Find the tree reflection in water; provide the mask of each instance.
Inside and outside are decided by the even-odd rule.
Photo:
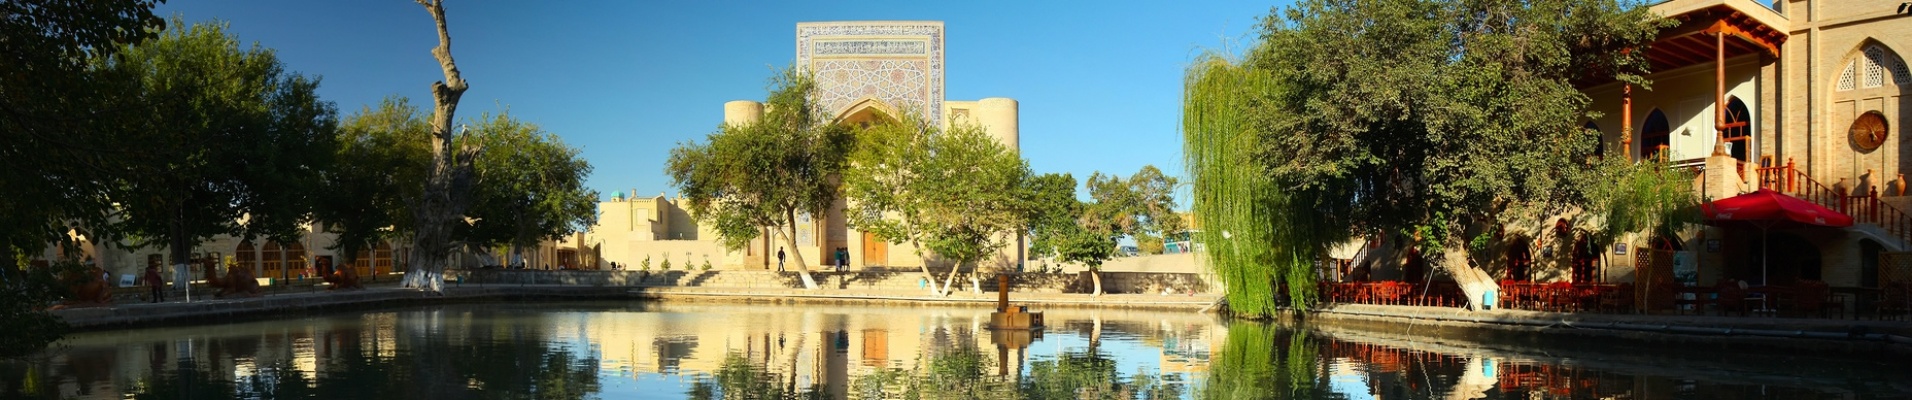
[[[383,313],[180,329],[174,328],[90,334],[63,351],[25,362],[0,362],[0,399],[281,399],[575,399],[630,396],[705,399],[1353,399],[1847,398],[1912,398],[1911,370],[1890,360],[1756,356],[1710,348],[1691,349],[1591,343],[1535,343],[1475,332],[1442,336],[1439,332],[1217,321],[1164,314],[1103,319],[1057,313],[1056,324],[1041,335],[982,331],[973,319],[943,315],[920,322],[896,322],[913,309],[853,319],[816,311],[776,323],[727,324],[741,313],[727,308],[671,313],[650,321],[651,311],[622,314],[609,323],[593,311],[565,314],[530,306],[517,311],[486,305],[411,312]]]

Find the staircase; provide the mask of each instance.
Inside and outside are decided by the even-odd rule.
[[[1849,188],[1832,188],[1812,179],[1809,174],[1797,168],[1795,163],[1789,159],[1785,165],[1757,168],[1758,186],[1763,189],[1769,189],[1808,201],[1853,217],[1855,224],[1872,224],[1899,241],[1902,246],[1912,246],[1912,215],[1881,200],[1876,183],[1867,193],[1851,196]]]

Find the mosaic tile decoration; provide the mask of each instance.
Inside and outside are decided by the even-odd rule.
[[[799,24],[797,35],[797,63],[816,74],[820,95],[819,103],[826,114],[835,116],[862,99],[873,98],[899,108],[917,112],[934,123],[941,124],[944,95],[944,67],[943,26],[938,22],[832,22]]]

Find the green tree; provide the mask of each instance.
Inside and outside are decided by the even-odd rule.
[[[1076,196],[1077,181],[1069,173],[1048,173],[1035,176],[1026,181],[1020,192],[1024,194],[1023,205],[1025,226],[1023,230],[1029,239],[1030,258],[1056,257],[1059,245],[1067,235],[1075,230],[1082,216],[1083,204]]]
[[[300,225],[308,221],[316,199],[310,189],[332,162],[336,115],[332,105],[316,98],[317,79],[286,71],[273,52],[256,45],[243,49],[236,38],[226,33],[224,23],[200,23],[185,28],[183,21],[174,20],[175,27],[150,43],[126,48],[100,61],[97,68],[140,76],[139,83],[123,90],[142,99],[143,122],[132,127],[148,160],[143,171],[121,174],[118,181],[125,195],[118,197],[128,231],[151,240],[141,245],[166,245],[177,270],[184,271],[195,246],[213,235],[263,236],[284,240],[297,236]]]
[[[1136,173],[1125,179],[1114,175],[1105,175],[1099,172],[1092,174],[1087,183],[1090,195],[1094,202],[1087,207],[1085,222],[1137,240],[1139,245],[1152,238],[1154,251],[1147,254],[1161,254],[1162,238],[1184,229],[1182,217],[1173,210],[1176,206],[1173,191],[1181,183],[1178,179],[1164,174],[1152,165],[1145,165]]]
[[[1100,274],[1100,266],[1115,255],[1116,241],[1116,234],[1105,227],[1097,226],[1084,226],[1078,225],[1066,232],[1062,238],[1058,251],[1058,260],[1065,262],[1082,263],[1089,270],[1093,285],[1092,296],[1103,294],[1102,282]]]
[[[746,125],[724,124],[703,143],[689,142],[672,149],[666,171],[696,217],[712,225],[727,248],[740,249],[759,236],[765,227],[772,227],[789,251],[806,288],[813,289],[817,287],[796,241],[797,214],[822,215],[838,202],[839,181],[846,167],[845,157],[856,142],[848,127],[828,122],[815,100],[816,83],[809,74],[788,67],[773,77],[763,120]]]
[[[92,68],[94,59],[106,57],[129,45],[155,38],[166,22],[153,14],[154,0],[18,0],[0,2],[0,72],[0,135],[0,191],[6,199],[0,202],[0,326],[8,327],[8,334],[0,342],[0,358],[34,353],[61,337],[67,326],[43,309],[55,296],[52,280],[33,278],[51,271],[23,271],[27,254],[38,253],[50,242],[69,240],[68,232],[77,225],[82,233],[105,227],[117,188],[112,178],[119,173],[137,170],[139,143],[124,140],[128,131],[120,126],[141,116],[129,106],[138,100],[121,92],[121,84],[131,80],[126,74],[106,74]]]
[[[139,102],[119,89],[133,78],[124,74],[108,74],[91,67],[95,59],[107,57],[126,46],[155,38],[166,22],[152,13],[156,1],[20,0],[0,3],[0,55],[0,121],[0,189],[8,200],[0,203],[0,247],[6,252],[0,265],[0,276],[18,275],[19,254],[41,251],[47,243],[62,240],[77,221],[82,232],[105,227],[117,187],[112,180],[119,173],[138,170],[140,143],[128,140],[128,131],[122,125],[144,117],[129,107]]]
[[[852,202],[848,215],[851,225],[891,242],[908,242],[927,260],[931,254],[952,264],[940,287],[926,263],[921,268],[934,293],[947,296],[958,272],[992,255],[1009,244],[1017,230],[1028,226],[1024,187],[1031,174],[1026,162],[977,127],[965,125],[942,131],[914,118],[905,117],[902,121],[881,124],[862,130],[852,160],[857,166],[844,175],[846,195]]]
[[[430,157],[426,145],[427,128],[422,112],[402,97],[392,96],[385,99],[376,107],[367,106],[344,120],[338,130],[336,156],[337,164],[323,175],[315,218],[326,222],[327,229],[337,235],[337,241],[327,248],[339,251],[344,260],[353,260],[373,241],[395,237],[408,230],[412,221],[406,203],[422,194],[425,166]]]
[[[1589,172],[1584,163],[1599,139],[1578,124],[1593,115],[1575,83],[1610,78],[1641,84],[1645,61],[1639,49],[1653,38],[1663,23],[1642,6],[1614,1],[1364,0],[1308,0],[1266,19],[1262,38],[1240,63],[1210,56],[1194,64],[1186,85],[1184,125],[1199,214],[1206,197],[1254,244],[1215,246],[1238,232],[1225,228],[1209,241],[1211,255],[1224,252],[1224,263],[1277,265],[1279,273],[1249,272],[1229,285],[1265,286],[1252,278],[1280,276],[1299,300],[1323,247],[1303,233],[1329,233],[1313,237],[1346,238],[1357,234],[1398,233],[1417,239],[1416,246],[1445,269],[1474,299],[1493,285],[1484,272],[1448,251],[1465,251],[1467,232],[1567,209],[1585,200],[1571,177]],[[1221,198],[1214,195],[1233,192],[1253,197]],[[1274,220],[1274,227],[1246,226]],[[1235,179],[1203,179],[1202,174]],[[1276,215],[1302,211],[1302,217]]]
[[[587,229],[596,220],[596,192],[585,187],[583,182],[592,169],[591,165],[579,156],[578,150],[565,145],[559,137],[541,129],[537,125],[519,121],[502,113],[481,117],[473,123],[468,138],[489,150],[481,154],[475,164],[477,179],[472,195],[473,203],[467,213],[472,222],[455,231],[454,236],[467,244],[485,247],[509,244],[514,254],[545,239],[554,239]]]

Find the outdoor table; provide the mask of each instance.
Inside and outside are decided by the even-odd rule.
[[[1755,286],[1748,288],[1748,293],[1756,296],[1749,296],[1748,301],[1750,302],[1756,299],[1761,300],[1760,308],[1753,310],[1756,313],[1762,313],[1776,315],[1777,309],[1783,299],[1793,293],[1793,288],[1782,286]]]
[[[1718,292],[1718,288],[1711,286],[1680,286],[1676,292],[1679,296],[1676,297],[1675,302],[1676,306],[1690,306],[1695,313],[1704,313],[1705,308],[1710,304],[1714,303],[1714,297]]]

